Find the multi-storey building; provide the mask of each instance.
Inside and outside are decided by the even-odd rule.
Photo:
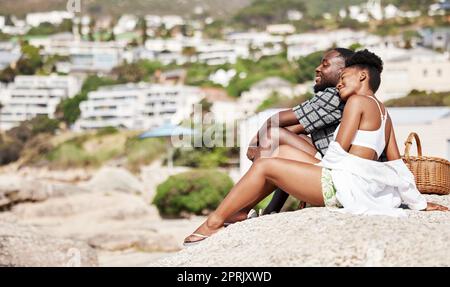
[[[104,87],[88,94],[88,100],[80,104],[81,114],[81,118],[75,125],[75,129],[96,129],[110,126],[129,129],[147,129],[152,127],[159,126],[167,122],[177,123],[189,117],[193,111],[193,105],[197,103],[202,99],[203,95],[200,89],[194,87],[181,85],[166,85],[143,83],[129,84]]]
[[[70,76],[60,76],[52,75],[50,76],[16,76],[14,83],[0,89],[0,100],[3,106],[0,113],[0,129],[7,130],[20,124],[20,122],[31,119],[36,116],[43,115],[53,118],[57,106],[62,99],[72,97],[80,91],[81,83],[77,78]]]

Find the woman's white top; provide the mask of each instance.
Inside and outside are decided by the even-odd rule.
[[[417,189],[413,175],[401,159],[387,162],[381,162],[364,159],[348,153],[342,148],[338,142],[334,141],[330,143],[328,150],[323,159],[318,165],[325,168],[331,169],[332,178],[336,189],[336,197],[344,208],[339,211],[355,214],[399,216],[406,216],[405,211],[400,207],[402,203],[407,205],[410,209],[419,210],[424,210],[427,206],[427,202],[425,198]]]
[[[387,117],[387,113],[386,110],[384,116],[379,103],[373,96],[367,96],[374,100],[377,105],[380,112],[381,118],[381,123],[379,128],[375,131],[357,130],[357,131],[351,143],[353,145],[361,146],[373,149],[377,154],[378,159],[382,153],[384,149],[386,144],[385,133],[385,128]],[[334,140],[335,140],[339,130],[341,124],[339,124],[334,134]]]

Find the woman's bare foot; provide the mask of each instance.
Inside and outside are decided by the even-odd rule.
[[[202,241],[207,238],[219,231],[219,230],[223,228],[223,220],[218,219],[214,214],[211,214],[206,221],[195,230],[192,234],[185,238],[184,242],[185,246],[187,244],[191,244],[196,243],[200,241]]]

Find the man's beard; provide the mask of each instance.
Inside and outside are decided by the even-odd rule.
[[[316,84],[314,87],[314,93],[321,92],[328,88],[336,87],[335,86],[335,85],[328,83],[319,83],[321,84]]]
[[[337,80],[335,81],[332,80],[327,78],[323,78],[323,74],[322,76],[322,81],[314,86],[314,91],[315,93],[324,91],[325,89],[330,88],[336,87],[337,83]]]

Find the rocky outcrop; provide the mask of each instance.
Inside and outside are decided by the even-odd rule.
[[[159,258],[181,249],[183,236],[203,221],[201,217],[197,218],[174,220],[162,220],[156,208],[151,203],[157,184],[175,171],[154,165],[138,178],[124,169],[108,167],[98,171],[75,172],[25,168],[14,170],[4,170],[0,175],[0,227],[0,265],[9,266],[57,266],[76,265],[79,257],[91,260],[80,265],[97,265],[93,257],[97,254],[99,266],[145,266]],[[51,256],[45,259],[47,252]],[[10,233],[5,232],[7,227]]]
[[[95,250],[85,243],[80,241],[77,241],[55,237],[50,237],[38,231],[33,227],[2,222],[0,224],[0,266],[40,267],[62,267],[97,266],[98,262]]]
[[[159,261],[155,266],[450,266],[450,212],[438,212],[408,211],[408,218],[395,218],[384,216],[357,216],[330,211],[325,208],[307,208],[303,210],[259,217],[229,226],[198,245],[184,249],[175,255]],[[450,206],[450,196],[427,196],[428,200]]]
[[[144,187],[142,183],[135,176],[125,169],[121,168],[111,167],[105,167],[98,171],[85,186],[87,188],[94,191],[99,191],[103,192],[108,191],[118,191],[122,192],[140,194],[144,192]]]
[[[0,215],[0,220],[5,220],[38,226],[48,234],[52,236],[63,237],[84,241],[97,250],[114,251],[121,251],[129,249],[135,249],[144,252],[171,252],[180,250],[180,243],[169,233],[163,233],[164,229],[161,225],[161,219],[156,209],[136,195],[119,192],[93,192],[58,198],[53,198],[37,203],[24,203],[13,207],[10,212]]]
[[[172,252],[180,250],[178,244],[173,237],[167,234],[161,234],[155,231],[143,230],[123,230],[123,231],[98,234],[92,237],[88,241],[89,245],[98,249],[109,251],[119,251],[131,249],[136,249],[143,252]]]
[[[30,180],[8,175],[4,175],[0,177],[0,209],[4,209],[6,208],[22,202],[34,201],[43,201],[52,197],[60,197],[72,194],[87,192],[87,190],[77,186],[60,183],[56,183],[34,180]]]

